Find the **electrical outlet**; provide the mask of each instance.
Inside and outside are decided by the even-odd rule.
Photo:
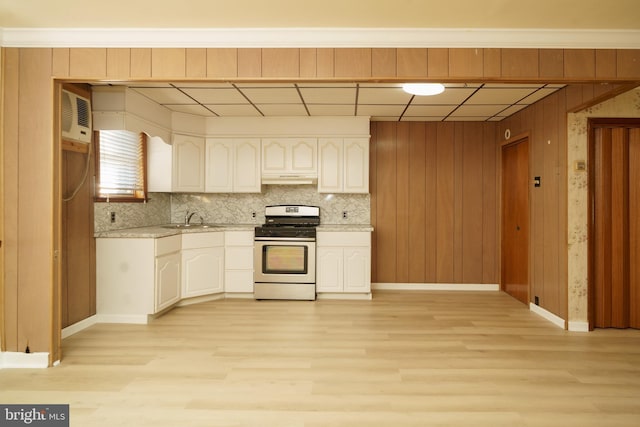
[[[116,222],[116,212],[110,212],[110,221],[112,224]]]
[[[342,215],[343,219],[347,219],[348,217],[347,211],[343,211]]]
[[[252,212],[252,218],[256,218],[256,212]]]

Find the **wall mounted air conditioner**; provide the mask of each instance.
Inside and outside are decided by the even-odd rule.
[[[92,134],[91,105],[89,99],[80,96],[66,90],[62,90],[62,95],[61,102],[62,106],[61,125],[62,135],[63,139],[71,140],[84,143],[90,143]]]

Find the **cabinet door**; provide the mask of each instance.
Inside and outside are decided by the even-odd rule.
[[[150,136],[147,141],[147,190],[150,192],[172,192],[172,146],[159,137],[155,136]]]
[[[227,270],[225,274],[225,292],[230,293],[253,293],[253,270]]]
[[[261,192],[260,154],[260,139],[242,139],[235,141],[235,153],[233,179],[233,191],[238,192],[257,193]]]
[[[181,275],[180,272],[181,256],[179,252],[170,254],[156,257],[155,274],[156,294],[155,303],[155,312],[161,311],[180,300]]]
[[[283,138],[281,139],[266,139],[262,140],[262,174],[267,175],[275,175],[296,174],[313,175],[317,174],[317,139],[311,138]]]
[[[334,138],[329,139],[320,139],[318,148],[319,154],[318,187],[318,191],[322,193],[338,193],[343,191],[343,145],[342,139]]]
[[[288,151],[288,147],[286,143],[280,140],[266,139],[262,141],[262,174],[279,174],[287,172],[289,168]]]
[[[291,173],[298,174],[313,175],[317,174],[317,139],[308,138],[306,139],[296,139],[288,141],[291,158]]]
[[[228,139],[207,139],[206,144],[205,179],[205,192],[216,192],[229,193],[233,191],[233,184],[234,146],[233,141]]]
[[[317,247],[317,265],[316,276],[317,280],[316,287],[317,292],[343,292],[343,252],[342,248],[332,247]]]
[[[223,291],[224,275],[224,247],[218,247],[216,248],[207,248],[183,250],[182,257],[182,297],[193,297],[202,295],[211,294]]]
[[[204,185],[205,147],[205,142],[203,138],[184,135],[175,134],[173,144],[173,191],[182,192],[203,192],[205,187]]]
[[[370,254],[368,248],[363,248],[349,247],[344,249],[344,292],[370,292]]]
[[[343,191],[346,193],[369,193],[369,142],[368,138],[344,138],[344,180]]]

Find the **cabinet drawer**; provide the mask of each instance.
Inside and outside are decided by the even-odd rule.
[[[371,241],[371,232],[319,232],[317,234],[317,246],[337,246],[341,247],[352,246],[369,246]]]
[[[254,231],[226,231],[225,234],[225,244],[228,246],[253,246],[254,236]]]
[[[182,249],[191,249],[213,247],[220,246],[224,245],[224,232],[204,232],[202,233],[198,233],[182,234]]]
[[[181,250],[181,235],[176,235],[172,236],[166,237],[156,239],[155,244],[155,255],[158,256],[171,253],[176,252]]]

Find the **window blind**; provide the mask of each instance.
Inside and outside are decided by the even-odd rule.
[[[99,198],[145,198],[144,165],[144,135],[122,130],[99,131]]]

